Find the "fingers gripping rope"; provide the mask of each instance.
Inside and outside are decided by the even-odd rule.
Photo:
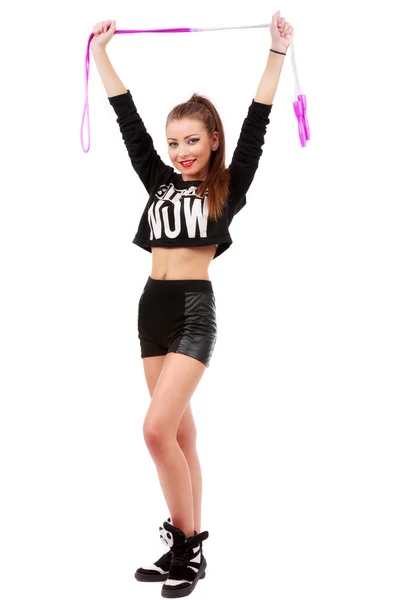
[[[293,104],[294,112],[297,118],[299,137],[302,147],[306,147],[306,141],[310,139],[310,131],[306,113],[307,105],[306,95],[301,93],[300,85],[295,61],[293,37],[289,34],[287,37],[290,41],[292,67],[295,81],[295,92],[297,99]],[[90,62],[90,45],[94,35],[92,32],[88,40],[85,61],[85,102],[81,126],[81,142],[83,150],[86,154],[89,150],[90,146],[89,102],[88,101],[88,86]],[[272,26],[270,24],[264,24],[262,25],[227,27],[205,28],[182,28],[164,29],[142,30],[116,30],[115,34],[154,33],[184,33],[236,29],[261,28]],[[83,131],[85,115],[87,119],[88,144],[85,150],[83,139]]]

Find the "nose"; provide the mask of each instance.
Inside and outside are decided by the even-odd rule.
[[[181,152],[177,152],[177,156],[181,159],[179,160],[185,160],[189,158],[189,160],[192,156],[191,152],[187,151],[185,153],[185,149],[184,148]]]
[[[177,156],[177,160],[179,161],[183,161],[188,160],[192,158],[191,154],[189,152],[183,153],[187,148],[183,147],[184,148],[175,148],[176,153],[175,156]]]
[[[187,157],[191,155],[188,153],[182,153],[179,151],[178,150],[177,154],[180,158],[184,160],[186,156]]]

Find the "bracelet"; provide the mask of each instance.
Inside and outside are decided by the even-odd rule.
[[[286,55],[286,53],[279,52],[271,49],[269,50],[271,51],[279,54]]]

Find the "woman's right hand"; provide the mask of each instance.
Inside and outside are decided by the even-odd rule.
[[[92,50],[96,48],[105,48],[108,43],[114,35],[116,30],[116,20],[109,20],[107,21],[99,22],[94,26],[93,31],[94,36],[92,39],[90,46]]]

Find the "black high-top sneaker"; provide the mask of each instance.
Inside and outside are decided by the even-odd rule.
[[[167,580],[172,558],[172,552],[171,547],[173,542],[171,534],[163,527],[159,527],[159,531],[161,540],[168,547],[169,551],[161,556],[155,563],[138,568],[135,573],[135,577],[138,581],[145,582],[163,582]],[[172,521],[169,517],[166,522],[172,525]],[[205,571],[201,577],[201,578],[205,578]]]
[[[158,582],[167,580],[172,557],[172,552],[171,549],[165,554],[153,564],[138,568],[135,573],[135,577],[138,581],[147,582]],[[169,547],[167,540],[167,536],[169,534],[163,527],[159,527],[161,541]],[[172,524],[171,518],[168,518],[167,523]]]
[[[172,558],[168,578],[162,587],[161,596],[167,598],[180,598],[191,594],[200,578],[204,578],[207,563],[202,550],[202,542],[209,537],[208,530],[198,534],[195,530],[195,535],[187,537],[182,530],[174,526],[168,521],[163,523],[172,553]]]

